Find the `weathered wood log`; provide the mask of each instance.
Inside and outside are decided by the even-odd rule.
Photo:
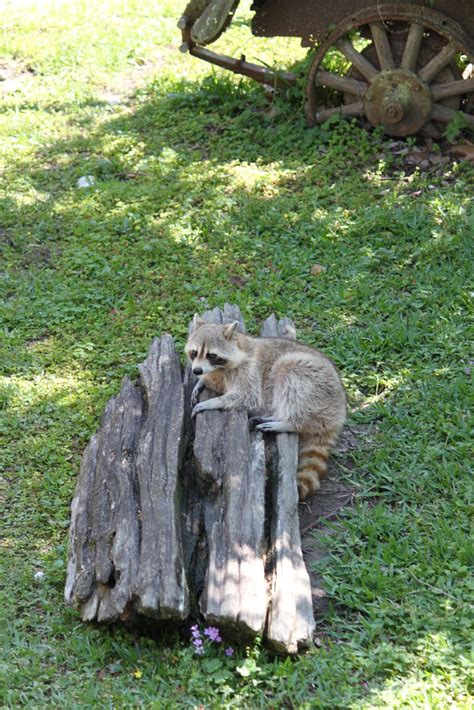
[[[266,637],[270,645],[278,650],[294,653],[311,638],[315,627],[312,604],[311,584],[302,554],[298,512],[297,468],[298,460],[298,435],[284,433],[269,438],[267,445],[271,451],[267,459],[270,470],[270,527],[268,557],[268,564],[270,583],[270,599],[266,632]],[[297,338],[293,322],[289,319],[285,318],[277,322],[275,316],[270,316],[265,322],[261,332],[262,337],[286,337],[292,339]]]
[[[83,619],[114,620],[124,613],[129,602],[138,564],[139,522],[135,492],[133,464],[128,453],[134,449],[139,435],[142,416],[142,402],[140,394],[127,377],[123,382],[121,392],[107,404],[99,431],[93,436],[84,454],[75,497],[72,503],[72,514],[68,569],[65,594],[67,601],[73,601],[79,605]]]
[[[198,476],[206,493],[204,508],[204,523],[208,555],[208,566],[200,603],[201,612],[208,622],[229,627],[238,632],[255,634],[263,632],[267,606],[264,568],[265,470],[265,452],[262,434],[249,431],[247,413],[243,408],[224,412],[216,411],[205,412],[197,418],[194,445],[194,454]],[[238,319],[240,332],[245,332],[243,321],[239,310],[226,305],[223,312],[210,312],[203,315],[207,321],[217,323],[230,323]]]
[[[182,462],[184,439],[184,399],[180,361],[171,336],[164,336],[159,340],[155,339],[145,361],[139,368],[147,406],[146,416],[142,425],[136,453],[137,479],[140,493],[141,539],[139,567],[134,592],[138,600],[138,607],[141,612],[151,615],[158,614],[159,618],[186,618],[189,613],[189,596],[183,560],[181,536],[181,524],[177,498],[178,473]]]
[[[179,358],[170,335],[154,340],[146,360],[140,367],[141,383],[138,387],[125,378],[120,394],[109,402],[105,410],[100,429],[93,437],[85,452],[72,509],[70,537],[70,553],[65,594],[67,600],[78,604],[83,618],[87,620],[114,621],[135,611],[162,619],[168,618],[185,619],[189,613],[189,597],[183,560],[179,512],[176,502],[177,483],[182,454],[184,407],[183,390]]]
[[[298,499],[296,483],[297,435],[272,436],[249,430],[246,410],[201,412],[194,423],[191,418],[190,398],[195,379],[188,365],[183,374],[172,338],[166,335],[153,341],[145,363],[139,366],[140,378],[136,384],[125,378],[120,393],[107,403],[100,427],[85,450],[72,508],[69,557],[65,595],[68,602],[76,604],[84,620],[133,622],[148,619],[149,626],[171,620],[177,624],[198,615],[228,632],[246,639],[261,633],[271,647],[292,653],[310,640],[315,626],[311,605],[311,588],[302,557],[298,521]],[[294,324],[288,319],[277,321],[273,315],[265,322],[261,335],[295,338]],[[241,331],[245,329],[239,309],[229,305],[203,314],[206,320],[217,323],[238,320]]]

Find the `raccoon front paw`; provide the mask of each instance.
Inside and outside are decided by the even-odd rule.
[[[198,381],[193,390],[191,394],[191,399],[190,401],[193,408],[197,405],[199,401],[199,397],[201,393],[204,388],[204,385],[199,381]]]
[[[195,418],[198,413],[211,409],[208,407],[210,406],[206,406],[206,402],[202,402],[195,405],[192,410],[191,417]]]

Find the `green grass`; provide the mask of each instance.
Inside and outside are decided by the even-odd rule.
[[[296,94],[268,104],[260,88],[179,53],[175,23],[180,9],[170,0],[91,4],[83,0],[37,3],[7,3],[8,19],[0,36],[0,63],[25,70],[15,90],[5,91],[0,107],[0,295],[0,409],[1,513],[0,696],[2,707],[71,707],[428,708],[471,708],[469,646],[472,635],[469,532],[470,470],[470,316],[472,312],[473,170],[466,164],[447,164],[443,175],[406,173],[402,158],[391,151],[389,141],[344,122],[307,131]],[[122,632],[83,625],[62,601],[69,509],[83,448],[99,422],[102,409],[126,373],[133,376],[154,335],[169,331],[182,346],[192,313],[227,302],[237,303],[251,329],[271,312],[294,318],[301,339],[326,351],[339,366],[350,395],[352,422],[373,424],[374,447],[360,446],[347,477],[359,490],[356,507],[343,518],[328,542],[332,554],[322,568],[333,603],[320,629],[321,645],[295,661],[272,658],[257,647],[214,665],[193,657],[187,640],[167,637],[156,642]],[[295,41],[252,39],[245,7],[216,48],[286,67],[305,56]],[[155,68],[130,101],[130,81],[152,57]],[[77,178],[91,173],[97,180],[92,189],[77,189]],[[107,90],[124,95],[120,103],[105,100]],[[318,277],[310,274],[315,262],[327,267]]]

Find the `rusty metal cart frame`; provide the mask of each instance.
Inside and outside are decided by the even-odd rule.
[[[445,124],[455,119],[474,127],[474,70],[470,62],[474,62],[474,0],[406,0],[396,3],[367,4],[367,0],[256,0],[253,6],[252,33],[262,37],[285,36],[299,37],[303,46],[316,48],[307,72],[304,106],[307,123],[311,126],[322,123],[335,114],[364,117],[372,126],[382,125],[388,135],[405,136],[420,132],[438,137]],[[269,68],[246,61],[245,57],[235,58],[215,53],[204,47],[222,34],[231,21],[240,0],[190,0],[178,24],[183,36],[182,49],[199,58],[274,87],[285,86],[296,81],[297,75],[291,72],[273,72]],[[327,56],[335,51],[344,57],[346,68],[342,74],[327,65]],[[327,102],[328,88],[332,106]]]

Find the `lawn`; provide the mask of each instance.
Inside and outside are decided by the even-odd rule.
[[[469,649],[472,636],[469,518],[472,500],[469,403],[472,398],[469,323],[472,312],[473,168],[466,162],[445,161],[436,143],[422,171],[408,159],[423,147],[422,141],[395,142],[346,121],[306,130],[297,92],[268,101],[262,88],[179,53],[180,36],[175,27],[181,8],[171,1],[6,0],[0,37],[0,257],[0,498],[1,504],[0,707],[295,708],[472,708]],[[69,509],[83,449],[99,423],[102,409],[125,375],[134,375],[154,336],[169,331],[182,348],[192,313],[227,302],[238,304],[250,329],[271,313],[294,318],[300,339],[327,352],[339,367],[350,398],[350,423],[371,427],[372,446],[362,442],[341,474],[357,491],[356,505],[340,519],[327,544],[332,555],[320,566],[332,601],[313,648],[296,660],[275,658],[259,647],[237,649],[233,659],[195,658],[188,639],[175,635],[154,641],[118,630],[85,626],[63,602]],[[246,2],[234,25],[215,47],[286,68],[305,57],[297,41],[252,39]],[[79,177],[93,175],[91,188],[76,187]]]

